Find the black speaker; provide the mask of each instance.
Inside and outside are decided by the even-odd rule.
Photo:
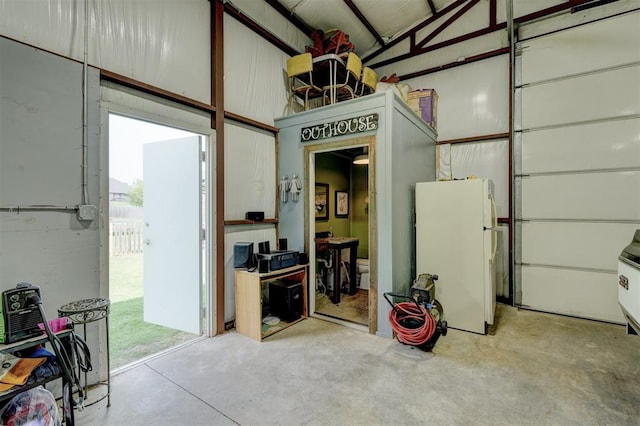
[[[270,245],[269,241],[259,242],[259,249],[258,253],[263,254],[269,254],[271,253],[270,249]]]
[[[282,281],[274,281],[269,286],[269,302],[271,314],[278,317],[282,320],[289,322],[297,319],[302,315],[303,303],[302,283],[298,282],[294,283]]]
[[[279,239],[278,250],[287,250],[287,239],[285,238],[281,238]]]
[[[270,272],[270,268],[269,263],[270,263],[268,259],[258,259],[258,272],[261,273],[265,273]]]
[[[258,221],[264,221],[264,212],[260,212],[254,211],[256,212],[246,212],[246,218],[247,220]]]
[[[309,263],[309,258],[307,253],[301,252],[303,253],[299,253],[299,262],[297,262],[301,265],[305,265]]]
[[[234,268],[244,268],[249,269],[253,266],[253,262],[254,254],[253,250],[254,242],[238,242],[234,244],[234,254],[233,256]]]

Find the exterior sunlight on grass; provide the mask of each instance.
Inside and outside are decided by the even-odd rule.
[[[196,335],[144,322],[143,317],[143,254],[123,256],[111,256],[110,261],[110,290],[111,310],[109,319],[110,331],[110,345],[111,369],[115,369],[140,359],[197,337]]]

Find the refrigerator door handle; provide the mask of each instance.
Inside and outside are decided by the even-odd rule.
[[[490,261],[492,263],[494,263],[497,250],[497,243],[498,233],[496,229],[492,229],[492,238],[493,246],[492,253]]]
[[[492,241],[493,245],[491,259],[491,263],[494,263],[497,250],[497,240],[498,236],[497,229],[497,209],[495,201],[492,195],[490,198],[493,215]]]
[[[497,227],[498,223],[497,212],[497,207],[493,196],[490,197],[490,198],[493,214],[493,226],[494,228]]]

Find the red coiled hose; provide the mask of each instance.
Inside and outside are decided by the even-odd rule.
[[[402,302],[395,304],[393,309],[389,313],[389,320],[392,327],[396,334],[397,340],[402,343],[417,346],[424,344],[432,337],[436,329],[436,322],[432,315],[430,315],[426,308],[413,302]],[[414,320],[422,323],[422,325],[416,328],[408,328],[402,325],[401,322],[408,319]]]

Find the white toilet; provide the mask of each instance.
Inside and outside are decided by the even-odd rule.
[[[369,259],[357,258],[356,265],[357,281],[359,284],[359,288],[368,290],[370,282],[369,265]]]

